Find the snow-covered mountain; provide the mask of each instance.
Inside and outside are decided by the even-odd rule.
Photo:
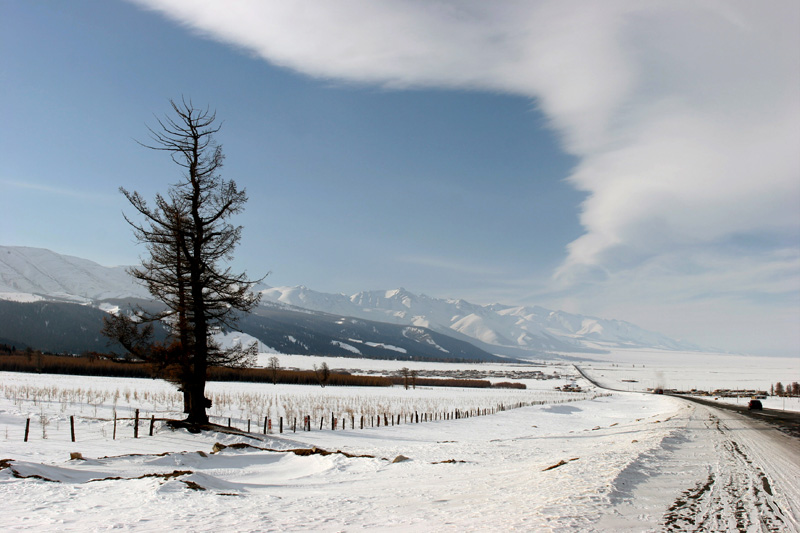
[[[124,267],[105,267],[86,259],[58,254],[47,249],[24,247],[0,246],[0,298],[8,300],[29,301],[44,299],[53,299],[78,302],[128,297],[145,298],[149,297],[147,291],[135,282],[127,273]]]
[[[672,339],[664,335],[643,329],[624,321],[596,318],[545,309],[541,307],[512,306],[499,304],[483,305],[474,304],[461,299],[439,299],[412,293],[403,289],[361,292],[349,296],[320,293],[299,285],[299,287],[274,287],[261,291],[264,300],[320,311],[400,324],[415,325],[450,334],[456,333],[480,342],[482,348],[494,347],[493,353],[519,354],[499,348],[512,348],[530,351],[583,351],[596,345],[649,347],[666,349],[699,350],[697,346]]]
[[[516,357],[523,357],[546,352],[591,352],[603,347],[630,346],[682,350],[700,350],[697,346],[681,342],[623,321],[602,319],[549,310],[538,306],[480,305],[461,300],[441,299],[415,294],[403,289],[361,292],[351,295],[320,293],[299,285],[295,287],[272,287],[261,291],[263,302],[287,306],[288,310],[299,308],[333,315],[428,329],[470,343],[487,352]],[[88,260],[59,254],[40,248],[0,246],[0,299],[31,302],[43,299],[90,303],[100,307],[103,300],[148,299],[148,293],[128,275],[123,267],[105,267]]]

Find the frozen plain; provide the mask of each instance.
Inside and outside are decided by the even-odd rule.
[[[487,416],[382,427],[246,436],[219,432],[194,435],[156,423],[154,437],[142,423],[140,438],[134,440],[130,421],[120,421],[116,440],[112,439],[111,409],[126,417],[134,406],[141,407],[143,418],[169,408],[170,385],[153,380],[120,380],[0,373],[0,461],[0,494],[6,507],[0,518],[2,530],[65,530],[292,531],[576,531],[730,531],[798,531],[800,518],[800,448],[797,439],[734,415],[672,398],[630,391],[605,396],[583,395],[568,403],[551,391],[560,380],[526,381],[527,391],[296,388],[267,385],[211,383],[211,392],[229,395],[227,417],[256,416],[236,400],[236,392],[331,400],[333,406],[342,396],[401,409],[423,405],[463,408],[524,399],[547,402]],[[24,387],[82,391],[85,402],[22,399]],[[654,359],[615,377],[647,383],[641,372],[664,372],[676,359],[663,360]],[[353,368],[360,365],[415,366],[411,363],[326,359],[331,367]],[[340,454],[303,456],[277,451],[313,447],[374,457],[350,457]],[[614,363],[589,363],[589,371],[601,373],[628,365],[618,353]],[[783,380],[796,362],[785,360],[764,380]],[[248,443],[253,448],[227,448],[211,454],[214,443]],[[68,418],[75,414],[77,442],[70,442]],[[31,439],[23,444],[24,420],[32,417]],[[572,373],[568,366],[548,366],[544,372]],[[764,362],[751,360],[736,363],[764,368]],[[69,460],[72,452],[80,452],[85,460]],[[704,378],[702,365],[695,368],[698,381]],[[392,463],[399,454],[410,460]],[[315,359],[298,359],[310,365]]]

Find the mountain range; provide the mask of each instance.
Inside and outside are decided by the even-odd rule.
[[[352,295],[321,293],[299,285],[295,287],[266,287],[261,290],[262,302],[254,312],[240,320],[238,329],[278,352],[395,358],[491,360],[498,356],[526,359],[543,359],[565,354],[603,353],[606,349],[618,347],[657,348],[671,350],[702,350],[698,346],[676,340],[623,321],[596,318],[542,308],[499,304],[481,305],[458,299],[441,299],[415,294],[404,289],[359,292]],[[39,248],[0,246],[0,301],[0,339],[38,348],[37,338],[59,338],[51,331],[45,335],[53,320],[35,322],[43,314],[24,307],[57,302],[70,305],[48,307],[48,313],[70,314],[70,306],[84,307],[71,313],[81,318],[72,338],[86,333],[88,308],[97,313],[112,312],[145,302],[150,295],[127,274],[125,267],[105,267],[85,259],[62,255]],[[11,320],[15,313],[30,317],[26,321]],[[79,343],[69,343],[69,351],[75,351]],[[99,337],[90,349],[96,350]],[[58,351],[51,342],[49,350]],[[70,337],[68,330],[60,336]],[[36,330],[44,328],[38,337]]]

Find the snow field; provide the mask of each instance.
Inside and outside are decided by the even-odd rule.
[[[213,400],[209,413],[213,422],[225,425],[230,420],[233,427],[262,432],[265,418],[271,420],[272,432],[278,432],[281,416],[286,432],[296,424],[301,430],[305,416],[311,416],[311,429],[332,429],[332,416],[340,430],[344,419],[345,428],[360,427],[363,416],[365,427],[398,423],[405,424],[417,419],[431,421],[459,417],[491,413],[524,405],[565,404],[598,396],[598,392],[566,393],[546,388],[521,390],[507,389],[416,388],[407,390],[402,387],[324,387],[254,383],[209,382],[206,394]],[[149,431],[147,424],[150,418],[183,418],[182,396],[173,385],[160,380],[10,373],[0,372],[0,395],[12,404],[13,409],[0,413],[0,438],[7,433],[12,440],[18,437],[28,418],[34,430],[28,437],[47,439],[49,434],[69,432],[70,416],[75,418],[77,433],[83,438],[114,437],[114,418],[120,432],[131,424],[138,408],[141,431]],[[542,387],[550,387],[554,382],[529,380]]]
[[[257,530],[337,531],[354,529],[471,531],[537,527],[568,528],[585,526],[598,518],[605,488],[638,451],[657,447],[668,423],[663,413],[678,412],[681,407],[668,398],[613,396],[560,404],[540,405],[507,411],[492,416],[374,428],[362,431],[311,431],[255,438],[219,433],[194,435],[157,425],[155,435],[133,439],[129,426],[112,441],[106,421],[83,419],[76,444],[69,441],[68,434],[52,434],[23,443],[11,430],[3,437],[1,459],[11,459],[11,467],[0,471],[0,492],[7,510],[0,518],[2,529],[95,530],[118,527],[145,531],[169,527],[180,531]],[[282,450],[313,446],[375,456],[354,459],[335,455],[305,457],[250,448],[225,450],[211,455],[213,443],[232,444],[246,442],[258,447]],[[23,414],[12,398],[0,398],[0,427],[19,423]],[[390,461],[401,454],[411,459],[395,465]],[[80,452],[85,460],[69,460],[70,452]],[[14,476],[40,476],[53,482]],[[115,389],[113,380],[107,380],[108,390]],[[193,484],[206,490],[191,490]],[[106,427],[105,436],[97,427]]]
[[[0,492],[5,512],[0,514],[0,530],[71,531],[271,531],[647,531],[686,530],[799,531],[800,471],[797,440],[738,415],[688,403],[680,398],[621,391],[610,395],[556,393],[553,387],[571,379],[572,367],[553,365],[545,370],[565,377],[560,380],[525,380],[528,390],[362,388],[302,387],[266,384],[210,383],[208,388],[215,404],[210,413],[225,424],[229,415],[239,429],[247,417],[253,417],[253,434],[207,432],[193,434],[156,422],[153,437],[149,436],[149,415],[180,417],[181,396],[162,381],[0,373]],[[384,425],[357,430],[318,431],[320,417],[327,426],[332,412],[347,415],[348,410],[414,410],[488,407],[491,402],[549,402],[482,416],[417,424]],[[263,417],[312,410],[319,415],[309,431],[260,434]],[[617,376],[642,381],[641,372],[678,363],[662,355]],[[113,439],[113,413],[126,418],[140,408],[140,438],[134,439],[131,419],[119,420]],[[685,367],[682,371],[698,380],[717,381],[708,367]],[[356,455],[297,455],[289,450],[315,448]],[[327,360],[330,367],[357,368],[362,360]],[[77,443],[69,440],[69,415],[75,415]],[[30,441],[23,442],[24,423],[31,417]],[[398,361],[380,364],[413,368],[411,362]],[[623,360],[599,364],[612,370]],[[84,459],[69,459],[72,452],[80,453]],[[215,443],[229,446],[214,453]],[[410,460],[392,463],[401,454]]]

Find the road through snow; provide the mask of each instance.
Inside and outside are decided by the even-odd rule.
[[[798,461],[798,441],[764,424],[709,407],[691,404],[683,426],[662,441],[661,447],[636,459],[616,478],[610,500],[614,505],[613,512],[597,522],[599,529],[622,531],[642,531],[641,524],[629,523],[630,517],[647,517],[651,508],[648,503],[666,491],[676,496],[659,521],[664,531],[693,531],[712,532],[743,531],[798,531],[800,483],[800,468]]]
[[[800,438],[779,423],[755,419],[733,406],[716,407],[703,400],[684,399],[691,413],[681,428],[665,439],[655,453],[643,454],[622,473],[615,484],[614,513],[603,518],[598,524],[608,529],[638,531],[641,527],[619,518],[647,514],[649,502],[655,494],[665,490],[680,494],[664,513],[661,523],[664,531],[799,531],[800,524]],[[576,366],[579,373],[596,386],[603,388],[583,370]],[[689,479],[695,479],[694,486],[685,485]]]

